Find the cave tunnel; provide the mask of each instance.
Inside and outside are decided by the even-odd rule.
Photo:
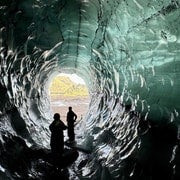
[[[180,0],[110,0],[25,0],[0,0],[0,135],[0,160],[0,179],[46,179],[45,171],[38,173],[43,162],[39,159],[30,163],[20,157],[27,158],[23,150],[26,146],[38,155],[37,149],[48,150],[50,136],[49,127],[52,117],[47,89],[49,84],[54,76],[59,73],[74,73],[83,78],[90,93],[90,102],[88,111],[86,116],[76,129],[78,143],[91,150],[91,155],[80,154],[77,160],[69,169],[71,174],[69,179],[94,179],[109,180],[113,179],[124,180],[134,179],[138,180],[171,179],[176,180],[180,179],[179,127],[180,99],[180,25]]]

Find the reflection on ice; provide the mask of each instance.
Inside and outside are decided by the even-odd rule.
[[[86,176],[91,172],[90,168],[86,167],[83,167],[82,170],[82,175],[85,176]]]
[[[106,144],[105,144],[103,145],[102,145],[98,147],[99,151],[98,150],[99,159],[103,159],[103,158],[107,159],[107,157],[108,157],[110,152],[112,149],[112,147]]]

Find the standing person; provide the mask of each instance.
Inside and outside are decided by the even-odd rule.
[[[55,113],[54,116],[54,121],[50,124],[49,128],[51,132],[51,137],[50,144],[53,157],[53,158],[55,161],[55,163],[58,159],[59,157],[60,159],[64,151],[64,139],[63,130],[67,129],[67,127],[60,119],[60,115],[59,113]]]
[[[77,117],[77,115],[72,111],[72,107],[69,107],[69,110],[67,114],[67,118],[68,132],[69,141],[74,141],[75,137],[74,128],[74,122],[76,121]]]

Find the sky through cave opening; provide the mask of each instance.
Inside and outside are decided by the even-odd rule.
[[[68,109],[69,106],[72,106],[73,110],[77,115],[78,116],[77,120],[80,120],[85,117],[86,113],[87,112],[90,100],[88,88],[85,83],[85,82],[82,78],[75,74],[70,74],[60,73],[53,78],[49,86],[49,92],[51,109],[53,113],[59,112],[61,116],[61,121],[62,119],[65,123],[66,121],[66,116]]]

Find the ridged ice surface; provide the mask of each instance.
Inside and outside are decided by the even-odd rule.
[[[78,141],[86,148],[92,151],[92,155],[88,157],[81,156],[74,169],[78,172],[77,176],[82,177],[100,179],[149,179],[162,178],[162,174],[170,180],[170,176],[175,179],[180,177],[178,173],[179,163],[178,158],[179,147],[177,142],[178,138],[178,132],[180,108],[180,6],[179,0],[88,0],[32,0],[21,1],[9,0],[1,0],[0,5],[0,111],[1,118],[0,125],[1,135],[11,134],[21,136],[30,145],[36,145],[49,148],[49,133],[48,126],[52,118],[47,90],[53,76],[61,72],[76,73],[86,81],[91,97],[91,102],[84,122],[77,129],[79,137]],[[82,163],[84,157],[87,161],[82,169],[78,169],[78,164]],[[5,163],[1,162],[0,170],[2,174],[6,174],[4,169]],[[83,135],[79,135],[82,127],[84,130]],[[4,140],[0,136],[2,149]]]

